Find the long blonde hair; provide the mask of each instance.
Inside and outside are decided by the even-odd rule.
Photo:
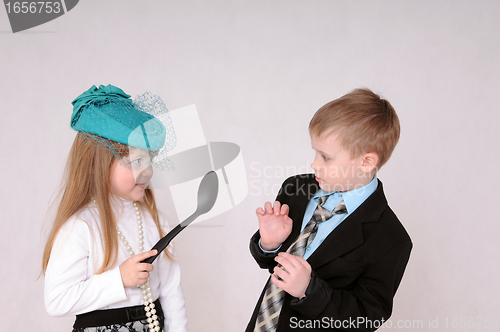
[[[110,168],[115,158],[114,154],[109,149],[98,143],[102,141],[101,137],[97,140],[93,140],[91,136],[78,134],[75,138],[66,163],[61,191],[62,195],[57,212],[44,249],[42,263],[42,271],[45,273],[56,237],[61,228],[70,217],[85,207],[91,200],[95,200],[100,218],[101,228],[101,235],[104,246],[104,256],[102,264],[97,273],[98,274],[110,269],[116,263],[118,250],[118,239],[115,216],[112,211],[110,200],[110,187],[109,178]],[[139,203],[141,208],[147,210],[151,215],[161,237],[165,235],[160,224],[153,191],[146,188],[144,198]],[[106,140],[107,145],[116,147],[115,151],[129,151],[126,145]],[[166,255],[171,259],[169,252],[165,250]],[[124,152],[119,157],[126,156]]]

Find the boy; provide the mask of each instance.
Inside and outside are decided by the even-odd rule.
[[[400,130],[398,117],[390,103],[367,89],[358,89],[325,105],[316,112],[309,125],[312,147],[316,154],[312,164],[315,174],[306,174],[290,177],[283,184],[274,204],[268,202],[256,211],[260,228],[251,239],[250,250],[260,267],[267,269],[272,273],[260,297],[246,331],[282,331],[305,330],[309,331],[340,330],[375,331],[391,316],[393,298],[401,280],[412,248],[411,239],[387,203],[381,183],[377,178],[377,172],[389,158],[399,139]]]

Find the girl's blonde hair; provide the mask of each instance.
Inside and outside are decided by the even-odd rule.
[[[103,147],[101,142],[103,138],[99,136],[99,141],[93,140],[91,136],[78,134],[75,138],[66,163],[61,191],[62,195],[57,212],[44,249],[42,263],[42,271],[45,273],[54,243],[58,232],[69,218],[89,204],[91,200],[95,200],[101,225],[101,235],[104,246],[104,256],[102,264],[97,274],[107,271],[116,263],[118,250],[118,239],[115,216],[112,211],[110,196],[111,190],[109,180],[110,168],[116,156],[107,148]],[[146,188],[144,198],[139,203],[141,208],[147,210],[151,215],[158,229],[160,237],[165,235],[160,224],[153,191]],[[115,147],[114,151],[121,151],[119,157],[127,156],[128,146],[107,140],[106,145]],[[165,250],[167,257],[172,258],[169,252]]]

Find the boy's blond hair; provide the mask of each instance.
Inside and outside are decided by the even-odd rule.
[[[379,160],[376,168],[380,169],[390,157],[400,137],[400,126],[398,116],[390,103],[368,89],[357,89],[329,103],[319,109],[310,121],[309,130],[311,136],[325,137],[331,134],[337,134],[343,148],[349,151],[351,158],[356,158],[365,153],[372,152],[377,153]]]

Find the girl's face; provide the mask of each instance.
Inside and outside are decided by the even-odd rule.
[[[113,193],[128,201],[139,201],[143,198],[145,190],[153,174],[153,170],[150,161],[149,152],[132,147],[130,147],[129,155],[120,159],[115,159],[112,164],[110,170],[110,185]]]

